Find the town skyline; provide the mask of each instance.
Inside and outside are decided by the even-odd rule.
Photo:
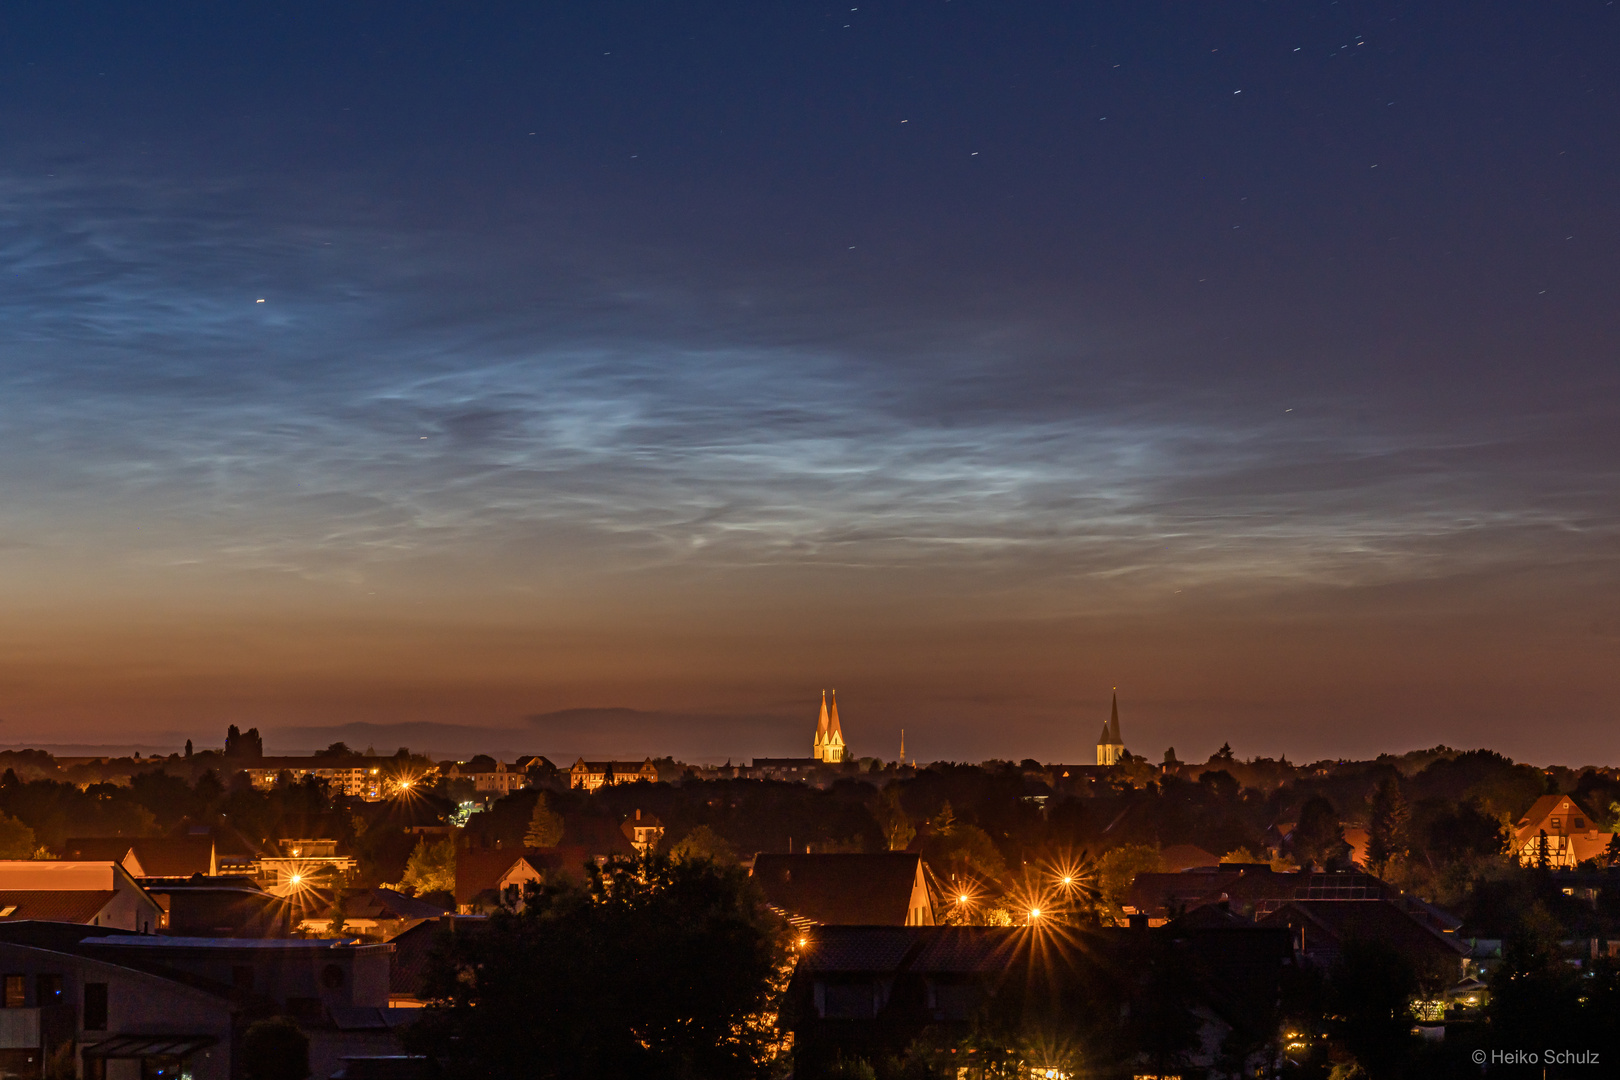
[[[738,738],[728,751],[690,753],[672,749],[667,732],[693,719],[702,720],[705,731],[732,718],[607,709],[572,710],[562,715],[589,727],[596,735],[579,747],[537,735],[535,726],[508,729],[426,724],[402,725],[352,725],[287,730],[250,728],[266,755],[308,757],[342,744],[351,753],[386,758],[403,748],[432,759],[467,760],[480,755],[502,761],[538,755],[564,765],[576,759],[655,760],[713,767],[723,763],[745,766],[750,760],[803,758],[806,742],[817,759],[827,723],[828,694],[824,690],[819,727],[801,717],[747,717],[758,730]],[[1103,737],[1087,739],[1072,729],[1056,754],[1030,754],[1007,750],[978,757],[918,756],[916,736],[902,760],[905,728],[894,729],[893,755],[864,740],[851,748],[843,739],[841,717],[834,702],[831,722],[840,739],[838,761],[930,764],[1036,760],[1046,764],[1090,765],[1114,765],[1122,751],[1156,766],[1172,751],[1179,762],[1201,763],[1229,753],[1241,760],[1276,760],[1295,765],[1402,757],[1432,751],[1502,751],[1495,747],[1442,743],[1382,747],[1369,754],[1300,754],[1286,749],[1253,752],[1226,739],[1205,749],[1200,743],[1172,744],[1154,750],[1138,749],[1123,732],[1134,732],[1133,724],[1120,724],[1118,690],[1113,688],[1108,708],[1100,715]],[[143,757],[162,759],[193,750],[218,750],[229,742],[219,730],[162,741],[97,744],[38,742],[25,745],[0,743],[0,751],[32,749],[69,757]],[[1563,760],[1521,757],[1521,763],[1544,768],[1608,767],[1611,763],[1597,759]]]

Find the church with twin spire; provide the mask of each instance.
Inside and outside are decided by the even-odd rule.
[[[835,689],[830,697],[824,689],[817,728],[813,740],[813,756],[815,760],[831,764],[842,763],[845,758],[846,748],[839,720]]]

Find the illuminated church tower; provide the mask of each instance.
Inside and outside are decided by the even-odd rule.
[[[1110,766],[1118,764],[1123,757],[1125,750],[1120,731],[1116,689],[1113,698],[1110,720],[1105,723],[1097,744],[1097,765],[1102,766]]]
[[[818,724],[813,743],[813,757],[817,760],[829,763],[842,763],[845,755],[845,745],[841,730],[836,703],[836,691],[833,692],[830,704],[827,692],[823,690],[823,697]]]

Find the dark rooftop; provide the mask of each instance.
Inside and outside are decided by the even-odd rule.
[[[791,855],[762,853],[756,856],[751,876],[772,906],[824,925],[904,925],[920,865],[920,855],[903,852],[868,854],[852,853]]]

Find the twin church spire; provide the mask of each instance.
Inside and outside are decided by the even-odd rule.
[[[1105,723],[1097,744],[1097,765],[1102,766],[1110,766],[1118,764],[1123,758],[1125,750],[1120,730],[1116,687],[1113,696],[1110,719]]]
[[[813,759],[827,763],[843,763],[847,750],[839,719],[835,690],[830,693],[824,689],[813,745]],[[1103,726],[1096,748],[1096,758],[1098,766],[1111,766],[1119,764],[1123,759],[1126,751],[1121,732],[1116,688],[1112,698],[1110,716]]]
[[[824,689],[818,723],[813,744],[813,759],[829,763],[842,763],[846,750],[838,715],[835,689],[830,697]]]

